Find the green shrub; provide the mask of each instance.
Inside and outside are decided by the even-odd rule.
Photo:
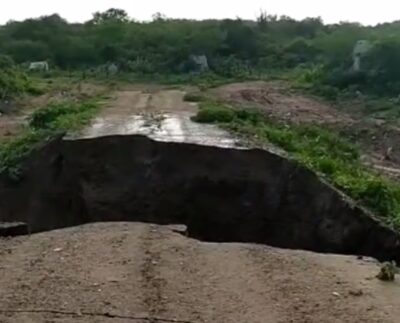
[[[189,102],[199,102],[204,100],[204,96],[202,94],[198,93],[186,93],[184,97],[184,101]]]
[[[88,101],[80,103],[61,103],[51,104],[43,108],[36,110],[32,115],[27,129],[20,135],[11,139],[0,143],[0,173],[6,173],[12,178],[18,178],[20,174],[20,163],[32,150],[38,144],[47,138],[50,138],[62,132],[79,129],[83,125],[90,121],[96,112],[99,106],[98,101]]]
[[[9,57],[4,55],[0,55],[0,100],[9,99],[27,92],[30,92],[33,88],[32,84],[28,77],[17,68],[14,64],[13,60]]]
[[[193,120],[200,123],[215,123],[220,122],[225,123],[232,122],[235,118],[236,117],[234,112],[232,109],[222,106],[210,104],[206,104],[208,105],[202,107],[195,117],[193,117]]]
[[[37,143],[41,141],[48,135],[44,132],[28,131],[20,136],[0,143],[0,173],[7,173],[10,177],[17,180],[20,175],[19,163],[30,153]]]
[[[78,126],[86,123],[96,111],[97,105],[92,102],[87,102],[83,103],[61,103],[51,104],[41,109],[35,111],[31,116],[29,123],[30,127],[36,130],[43,129],[52,129],[67,130],[74,129]]]

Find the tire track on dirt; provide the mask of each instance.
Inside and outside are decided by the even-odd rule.
[[[154,317],[161,316],[165,314],[163,291],[165,288],[166,283],[164,278],[160,275],[161,257],[160,251],[157,248],[155,243],[163,240],[163,235],[153,224],[144,229],[140,241],[143,257],[140,267],[140,272],[143,278],[142,285],[142,289],[144,296],[144,303],[148,312],[150,317]],[[156,320],[150,320],[151,323],[156,323]]]
[[[272,305],[268,303],[268,295],[263,294],[264,287],[256,277],[263,274],[248,267],[252,263],[246,258],[247,251],[243,246],[234,244],[224,244],[204,243],[184,237],[180,234],[168,232],[166,228],[161,229],[168,238],[163,241],[156,242],[158,248],[161,252],[161,264],[159,272],[166,282],[162,293],[164,301],[163,308],[168,312],[165,316],[179,320],[186,320],[199,323],[208,322],[217,322],[232,323],[243,322],[262,323],[277,322],[277,312]]]

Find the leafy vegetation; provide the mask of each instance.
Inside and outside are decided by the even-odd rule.
[[[66,131],[78,129],[89,121],[99,109],[99,102],[96,100],[89,100],[89,101],[78,103],[73,102],[55,103],[37,110],[33,114],[27,128],[20,135],[0,143],[0,174],[5,173],[14,178],[18,178],[20,174],[20,162],[39,144],[47,139]]]
[[[29,125],[32,129],[37,130],[74,130],[87,123],[98,110],[96,103],[92,102],[74,103],[68,102],[66,103],[54,103],[35,111],[31,116]]]
[[[39,88],[35,87],[28,77],[15,65],[11,57],[4,55],[0,55],[0,101],[12,99],[13,98],[24,93],[39,94],[41,93]]]
[[[302,85],[334,100],[339,90],[361,91],[382,95],[398,95],[397,90],[400,83],[400,26],[398,22],[366,27],[356,23],[324,24],[320,18],[309,18],[299,21],[286,16],[278,17],[261,12],[256,22],[236,19],[198,21],[179,19],[170,19],[161,14],[155,14],[152,22],[137,22],[123,10],[114,8],[103,12],[95,12],[92,19],[82,24],[69,23],[57,14],[18,22],[12,21],[0,27],[0,54],[9,55],[18,64],[40,60],[49,60],[51,66],[62,69],[91,71],[98,70],[111,62],[116,63],[122,72],[150,77],[154,80],[167,74],[184,74],[193,71],[193,62],[189,60],[190,55],[206,55],[213,76],[241,79],[268,74],[281,75],[288,71],[296,70]],[[361,70],[356,72],[352,69],[352,59],[354,46],[358,40],[367,40],[371,45],[371,50],[362,57]]]
[[[201,93],[193,92],[189,92],[184,95],[184,101],[189,102],[199,102],[205,100],[205,98]]]
[[[270,142],[284,149],[294,158],[309,168],[319,173],[332,183],[381,217],[385,222],[400,227],[400,185],[384,178],[364,167],[360,159],[358,148],[333,132],[318,126],[300,125],[290,125],[273,122],[258,112],[247,109],[239,110],[219,103],[207,101],[200,103],[201,108],[194,120],[198,122],[217,123],[225,127],[260,143]]]
[[[22,160],[30,153],[35,145],[42,141],[46,140],[46,133],[41,131],[34,131],[28,130],[19,136],[0,143],[0,174],[5,174],[13,179],[17,179],[21,176],[21,171],[19,165]]]

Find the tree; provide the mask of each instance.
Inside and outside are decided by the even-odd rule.
[[[53,56],[49,48],[45,42],[28,40],[17,40],[15,41],[11,41],[5,44],[3,48],[4,52],[9,55],[18,63],[47,60]]]
[[[365,58],[369,84],[375,90],[379,92],[387,92],[398,95],[400,80],[400,40],[391,38],[378,41],[371,50],[367,54]]]
[[[153,13],[152,18],[153,22],[162,22],[167,20],[168,19],[166,15],[159,12],[158,12],[154,14]]]
[[[221,26],[222,30],[225,34],[225,38],[223,42],[222,53],[227,56],[235,55],[239,57],[248,59],[255,55],[256,51],[256,35],[254,30],[250,26],[246,25],[243,21],[239,19],[233,20],[228,19],[223,22]]]
[[[92,23],[97,25],[107,23],[126,23],[129,21],[129,17],[126,11],[125,11],[121,9],[111,8],[104,12],[97,12],[93,14],[93,16]]]
[[[311,44],[303,38],[297,38],[292,42],[287,45],[284,49],[284,53],[286,53],[286,60],[287,58],[286,66],[293,67],[299,64],[309,62],[314,62],[319,51]]]

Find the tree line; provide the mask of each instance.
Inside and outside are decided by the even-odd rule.
[[[117,64],[124,71],[142,74],[167,73],[183,73],[189,71],[188,56],[193,55],[206,55],[211,69],[216,74],[232,77],[242,73],[270,71],[300,70],[308,81],[329,85],[339,89],[351,87],[372,92],[394,94],[400,87],[400,22],[382,24],[375,26],[363,26],[357,23],[342,23],[327,25],[319,18],[308,18],[301,20],[296,20],[286,16],[279,17],[261,12],[257,20],[251,21],[236,19],[198,21],[181,19],[170,19],[161,14],[155,14],[151,22],[139,22],[129,17],[125,11],[120,9],[109,9],[108,11],[95,13],[90,21],[82,23],[69,23],[57,14],[19,22],[11,21],[0,27],[0,54],[9,56],[16,64],[45,60],[60,69],[85,69],[94,68],[112,62]],[[360,40],[366,40],[372,43],[372,48],[363,58],[363,65],[361,71],[351,71],[353,47]]]

